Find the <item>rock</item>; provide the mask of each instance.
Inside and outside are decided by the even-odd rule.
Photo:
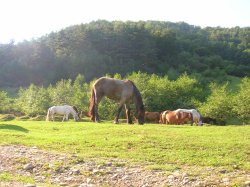
[[[108,161],[101,165],[98,165],[98,159],[88,160],[87,159],[83,162],[76,162],[76,156],[53,153],[46,151],[28,147],[15,145],[16,146],[11,145],[7,146],[0,146],[0,172],[8,172],[15,176],[22,176],[31,178],[42,186],[46,184],[61,186],[82,187],[109,186],[139,186],[143,187],[158,186],[218,186],[222,185],[227,186],[231,186],[235,183],[240,182],[240,186],[250,187],[250,183],[249,179],[250,175],[248,171],[240,170],[235,166],[233,171],[222,168],[199,166],[195,167],[189,166],[182,166],[174,171],[166,175],[166,172],[159,170],[148,170],[145,166],[141,165],[126,166],[121,164],[119,166]],[[36,187],[36,184],[31,184],[23,185],[23,182],[17,181],[1,181],[1,186],[15,186]],[[20,168],[20,161],[18,164],[17,160],[20,160],[20,157],[24,158],[27,164]],[[125,163],[120,160],[114,160],[113,163]],[[217,177],[222,173],[223,173],[222,178]],[[193,178],[193,173],[197,174]]]
[[[80,174],[80,170],[78,169],[73,169],[72,172],[74,175],[79,175]]]
[[[222,181],[224,183],[228,183],[229,182],[229,178],[223,178]]]
[[[250,181],[245,181],[245,185],[248,187],[250,186]]]
[[[119,174],[116,174],[112,176],[111,179],[112,180],[113,180],[117,179],[118,175]]]
[[[58,184],[61,186],[67,186],[67,183],[61,182]]]
[[[35,167],[31,164],[33,163],[29,163],[23,166],[24,171],[25,170],[30,170],[34,168]]]
[[[36,185],[34,184],[28,184],[23,187],[36,187]]]
[[[95,174],[99,173],[101,171],[97,169],[94,169],[93,172]]]
[[[112,166],[112,162],[106,162],[106,164],[105,165],[109,167]]]
[[[87,184],[90,184],[91,180],[90,178],[87,178],[86,181]]]
[[[126,175],[122,177],[122,180],[129,180],[131,178],[127,175]]]

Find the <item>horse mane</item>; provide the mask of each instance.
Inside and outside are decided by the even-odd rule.
[[[72,107],[75,111],[78,115],[78,108],[77,110],[76,106],[72,106]]]
[[[133,81],[129,80],[128,81],[132,84],[133,88],[133,93],[135,97],[136,101],[136,109],[138,113],[138,110],[144,110],[144,105],[143,104],[142,97],[138,89],[135,85]]]

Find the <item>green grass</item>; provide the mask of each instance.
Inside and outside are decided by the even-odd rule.
[[[30,177],[22,176],[18,175],[20,176],[14,176],[11,174],[7,172],[3,172],[1,173],[0,174],[0,181],[13,181],[15,180],[26,183],[30,183],[34,184],[35,183],[33,179]]]
[[[0,122],[0,145],[19,144],[30,146],[36,146],[40,148],[58,152],[76,154],[80,157],[84,157],[104,159],[111,159],[116,158],[125,160],[129,163],[138,162],[146,164],[151,168],[167,169],[178,167],[182,165],[213,166],[220,166],[233,169],[233,167],[237,167],[237,169],[250,170],[250,126],[202,126],[204,127],[150,124],[140,125],[129,125],[125,124],[115,125],[111,123],[103,123],[97,124],[89,122],[63,122],[23,121]]]

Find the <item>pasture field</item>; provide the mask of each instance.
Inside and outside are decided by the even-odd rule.
[[[90,122],[75,122],[71,121],[62,123],[63,122],[27,121],[15,121],[10,121],[0,122],[0,145],[19,144],[29,146],[36,146],[41,149],[64,153],[75,154],[81,157],[97,158],[102,159],[113,158],[127,160],[127,164],[134,163],[139,163],[144,164],[153,169],[160,169],[165,170],[174,169],[184,165],[209,166],[222,167],[233,170],[235,169],[250,170],[250,126],[201,126],[203,127],[185,125],[184,126],[152,124],[136,125],[138,124],[131,125],[123,124],[115,125],[110,122],[103,122],[98,124]]]

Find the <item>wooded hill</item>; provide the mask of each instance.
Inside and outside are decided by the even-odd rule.
[[[185,72],[189,75],[194,76],[205,84],[211,81],[221,82],[226,80],[229,75],[240,77],[250,76],[250,27],[242,28],[239,27],[229,28],[212,27],[202,28],[188,24],[183,22],[177,23],[154,21],[126,22],[115,21],[111,22],[100,20],[91,23],[72,26],[31,41],[26,41],[16,44],[12,43],[8,44],[0,44],[0,87],[11,86],[11,87],[26,86],[32,83],[45,86],[51,83],[54,83],[61,79],[75,78],[78,74],[82,74],[89,81],[104,75],[118,73],[123,76],[129,73],[138,71],[157,74],[158,75],[167,75],[171,79],[175,79],[181,74]]]

